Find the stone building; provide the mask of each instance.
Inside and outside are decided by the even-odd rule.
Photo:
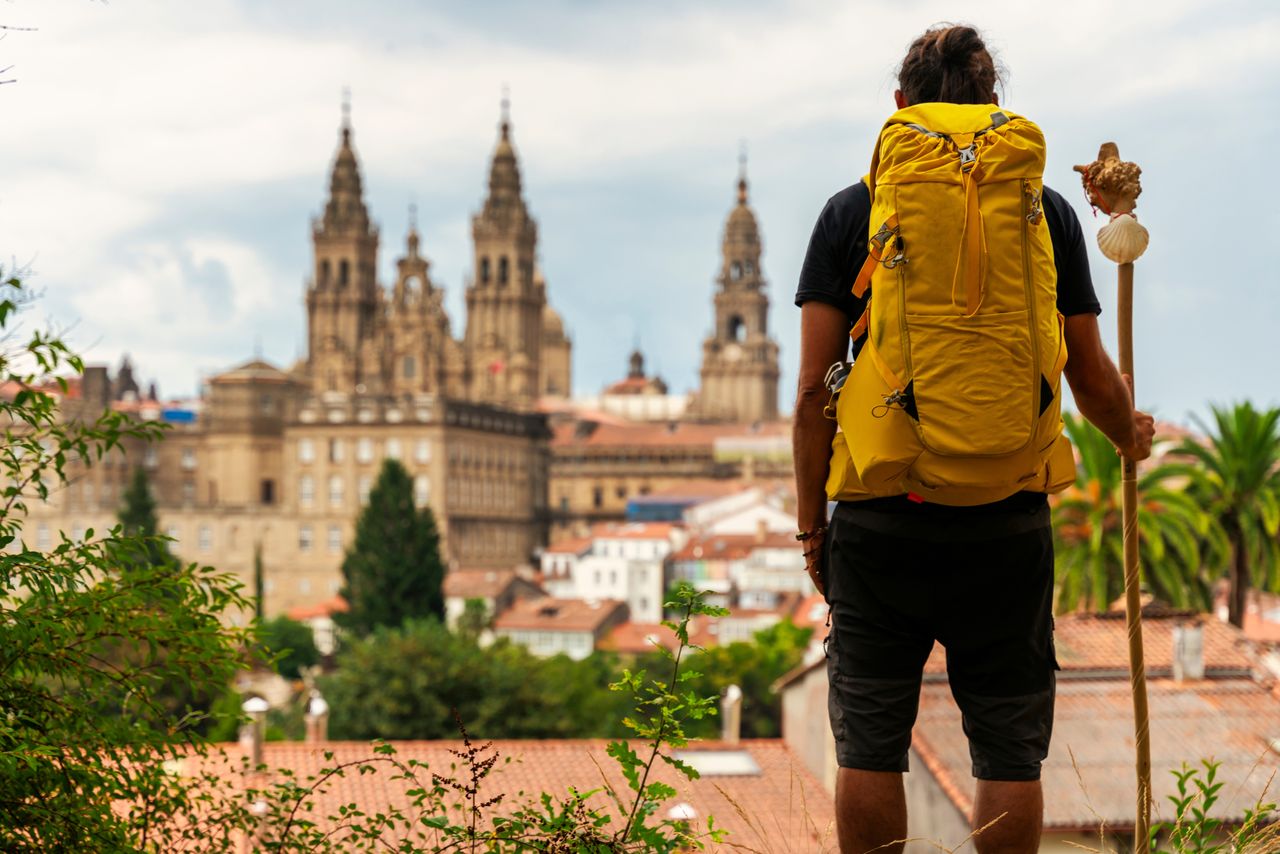
[[[113,379],[103,367],[90,368],[69,388],[62,405],[68,416],[95,414],[109,406],[170,425],[164,442],[124,447],[88,469],[72,468],[70,485],[34,511],[28,534],[42,548],[56,542],[58,530],[74,537],[111,527],[133,466],[144,466],[159,504],[160,523],[179,555],[235,574],[252,590],[255,561],[263,565],[265,610],[270,615],[332,601],[340,586],[340,565],[357,516],[385,458],[398,459],[413,477],[416,502],[433,508],[450,566],[511,567],[529,563],[546,538],[550,430],[538,400],[569,393],[571,343],[546,297],[546,283],[536,264],[537,230],[522,195],[518,165],[505,106],[482,209],[473,217],[475,271],[466,291],[466,334],[456,339],[415,227],[411,226],[389,290],[378,282],[379,233],[365,203],[350,121],[344,118],[323,211],[312,223],[313,263],[306,287],[307,357],[286,371],[257,358],[209,379],[200,399],[168,407],[141,392],[127,360]]]

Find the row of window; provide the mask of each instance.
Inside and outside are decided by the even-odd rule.
[[[449,504],[460,509],[517,509],[526,505],[521,499],[522,495],[528,496],[525,485],[507,480],[478,480],[470,478],[451,478],[448,483],[448,492]]]
[[[328,505],[333,508],[343,508],[346,504],[345,481],[343,477],[337,474],[328,476],[327,485]],[[313,507],[316,502],[316,484],[312,475],[302,475],[299,479],[298,497],[301,507]],[[414,476],[414,496],[416,505],[420,507],[428,505],[430,498],[430,478],[424,474]],[[357,480],[357,498],[361,507],[367,503],[372,481],[369,475],[360,475]]]
[[[313,588],[312,581],[307,578],[299,578],[296,584],[296,592],[303,595],[311,594]],[[264,579],[263,588],[264,593],[269,594],[278,592],[278,586],[275,579]],[[326,586],[330,594],[337,594],[341,588],[341,582],[336,579],[330,579]]]
[[[338,438],[330,438],[324,444],[327,460],[331,463],[343,463],[347,453],[346,440]],[[372,463],[375,458],[375,442],[369,438],[356,439],[354,453],[356,461],[360,463]],[[317,460],[317,441],[307,438],[298,441],[298,461],[303,464],[309,464]],[[413,461],[424,464],[430,462],[432,456],[430,440],[420,439],[413,442]],[[383,458],[400,459],[403,451],[401,439],[392,438],[385,441]]]
[[[341,553],[343,549],[341,529],[339,525],[329,524],[326,530],[326,546],[329,552],[335,554]],[[311,552],[315,545],[315,538],[312,526],[308,524],[301,524],[298,530],[298,547],[300,552]]]

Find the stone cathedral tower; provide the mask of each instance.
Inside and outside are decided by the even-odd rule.
[[[533,408],[540,394],[545,301],[545,281],[535,272],[537,229],[522,196],[520,172],[512,142],[507,103],[504,99],[499,139],[491,164],[487,195],[481,211],[473,217],[474,276],[466,291],[467,319],[465,338],[472,373],[470,387],[472,399],[523,409]]]
[[[322,216],[313,221],[314,264],[306,295],[309,334],[308,365],[313,392],[350,391],[380,383],[379,364],[369,364],[368,342],[379,319],[380,293],[376,278],[378,231],[370,219],[363,197],[361,176],[352,143],[352,133],[348,110],[345,106],[340,141],[331,176],[329,194]]]
[[[767,327],[769,303],[760,262],[762,247],[757,221],[748,203],[748,189],[744,160],[739,178],[737,202],[726,223],[722,247],[722,266],[716,281],[718,286],[714,298],[715,329],[704,342],[700,389],[694,407],[693,417],[702,420],[744,422],[770,421],[777,418],[778,346],[769,336]]]

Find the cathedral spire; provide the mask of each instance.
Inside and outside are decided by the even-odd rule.
[[[500,127],[499,139],[492,159],[489,180],[489,192],[484,204],[484,214],[488,216],[501,215],[509,211],[523,209],[523,201],[521,197],[521,181],[517,159],[511,140],[510,99],[504,86],[504,94],[501,102]]]
[[[331,175],[329,195],[322,220],[323,230],[331,233],[342,232],[363,234],[368,232],[370,225],[368,213],[363,200],[361,175],[352,143],[352,130],[350,118],[350,91],[344,90],[339,147]]]

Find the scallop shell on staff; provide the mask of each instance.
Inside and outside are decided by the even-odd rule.
[[[1145,251],[1149,242],[1149,232],[1131,213],[1113,217],[1111,221],[1099,230],[1097,240],[1100,250],[1110,260],[1118,264],[1131,263],[1139,258]]]

